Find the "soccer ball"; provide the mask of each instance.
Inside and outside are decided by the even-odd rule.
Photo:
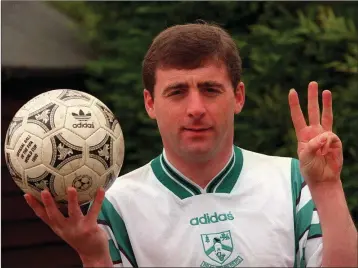
[[[120,123],[105,104],[93,96],[80,91],[68,89],[55,89],[36,96],[19,109],[10,123],[5,139],[5,157],[7,166],[14,181],[25,193],[31,194],[41,202],[41,190],[48,189],[57,203],[67,204],[66,188],[71,186],[77,189],[79,205],[83,205],[94,199],[97,190],[100,186],[107,190],[118,176],[122,166],[124,157],[124,141]]]

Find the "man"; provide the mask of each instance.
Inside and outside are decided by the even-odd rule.
[[[231,267],[266,266],[357,266],[357,233],[347,207],[340,178],[343,161],[341,141],[332,131],[332,97],[329,91],[323,91],[323,111],[320,119],[317,83],[311,82],[308,87],[308,105],[309,125],[305,122],[296,91],[291,89],[288,97],[293,121],[298,141],[298,160],[289,158],[268,156],[248,151],[233,145],[234,135],[234,115],[241,113],[245,98],[245,88],[241,78],[241,62],[238,51],[231,37],[219,27],[206,24],[187,24],[168,28],[155,38],[143,61],[144,101],[146,110],[151,119],[156,119],[163,143],[163,153],[146,165],[119,178],[106,193],[100,189],[86,217],[82,214],[78,205],[76,191],[72,188],[68,188],[68,219],[61,215],[47,190],[42,193],[44,208],[29,195],[25,196],[30,206],[53,230],[78,252],[84,265],[92,267],[129,266],[173,266],[202,267],[225,266]]]

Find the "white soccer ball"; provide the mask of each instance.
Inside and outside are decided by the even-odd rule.
[[[120,123],[105,104],[93,96],[80,91],[68,89],[56,89],[38,95],[21,107],[12,120],[7,132],[4,146],[6,163],[14,181],[24,192],[32,195],[41,201],[40,192],[46,188],[50,191],[56,202],[67,204],[66,190],[71,185],[77,189],[79,205],[83,205],[94,199],[97,190],[100,186],[107,190],[118,176],[122,166],[124,157],[124,141]]]

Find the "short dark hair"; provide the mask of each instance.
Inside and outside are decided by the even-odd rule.
[[[155,37],[151,45],[144,58],[142,66],[142,77],[144,86],[154,97],[154,89],[156,78],[155,74],[158,68],[163,68],[194,69],[203,66],[209,61],[214,60],[223,62],[226,66],[234,91],[241,79],[242,66],[242,62],[239,54],[239,50],[231,36],[223,29],[217,25],[206,23],[192,23],[190,24],[178,25],[167,28]]]

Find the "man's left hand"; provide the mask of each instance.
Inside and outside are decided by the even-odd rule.
[[[343,159],[342,144],[337,135],[332,132],[333,121],[332,102],[332,95],[330,91],[326,90],[322,92],[322,116],[320,113],[318,98],[318,84],[312,81],[308,86],[308,114],[309,124],[307,124],[301,109],[297,92],[293,89],[291,89],[288,96],[291,115],[298,142],[297,152],[300,163],[301,172],[306,182],[310,187],[325,182],[336,182],[340,180],[340,176],[343,164]]]

